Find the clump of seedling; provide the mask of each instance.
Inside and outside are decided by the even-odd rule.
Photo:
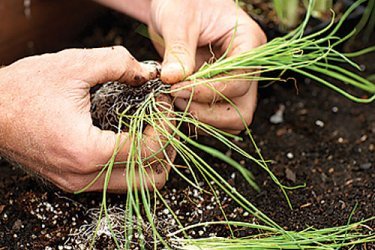
[[[159,244],[159,242],[154,242],[153,233],[149,222],[145,221],[140,224],[137,221],[135,217],[131,218],[124,217],[125,210],[119,207],[112,206],[108,208],[108,218],[100,216],[100,210],[96,208],[89,209],[86,213],[88,214],[89,220],[84,223],[81,227],[70,234],[66,243],[77,249],[89,249],[91,242],[90,242],[92,235],[96,232],[98,239],[96,244],[91,248],[98,249],[114,249],[116,246],[113,240],[114,235],[121,249],[128,249],[124,246],[129,245],[136,250],[137,246],[138,237],[143,237],[148,247]],[[176,230],[175,225],[163,220],[161,220],[155,217],[153,222],[155,223],[159,231],[166,235]],[[133,236],[125,237],[125,230],[132,227],[135,232],[138,227],[142,227],[143,236],[136,233]]]
[[[170,86],[165,84],[158,78],[157,79],[151,80],[138,87],[134,87],[127,84],[118,82],[119,81],[105,83],[98,89],[91,94],[91,113],[94,125],[95,125],[102,129],[107,130],[118,131],[119,118],[120,114],[133,115],[145,100],[151,95],[158,96],[162,91],[166,91]],[[160,66],[157,62],[151,61],[147,61],[146,63],[154,65],[160,75]],[[129,124],[130,120],[126,118],[124,120],[124,124],[120,129],[127,132],[128,128],[125,124]]]
[[[164,84],[158,79],[151,80],[139,87],[133,87],[123,83],[117,82],[110,82],[106,83],[93,94],[91,100],[91,112],[94,124],[100,128],[106,130],[111,130],[117,133],[119,120],[119,115],[124,112],[129,115],[133,115],[140,106],[151,93],[157,96],[162,90],[166,90],[169,86]],[[124,125],[121,130],[128,130]],[[124,122],[129,123],[129,119],[125,119]]]
[[[337,65],[338,63],[350,65],[355,70],[362,71],[361,67],[350,59],[366,53],[370,53],[375,51],[375,46],[367,48],[357,52],[349,53],[340,53],[337,49],[338,46],[348,40],[356,31],[354,30],[342,38],[337,35],[338,31],[350,14],[362,3],[367,0],[360,0],[351,6],[342,16],[336,26],[334,16],[333,16],[330,24],[321,30],[309,35],[304,35],[312,11],[312,7],[315,1],[311,1],[305,19],[301,25],[285,36],[276,38],[267,43],[252,50],[232,57],[227,58],[223,56],[213,63],[204,65],[195,73],[187,78],[194,83],[183,88],[190,88],[200,84],[210,85],[208,84],[215,81],[226,81],[232,79],[243,79],[256,80],[264,82],[283,80],[283,76],[287,71],[296,73],[313,80],[329,88],[353,101],[361,103],[369,103],[375,101],[375,83],[341,66]],[[356,96],[350,93],[344,87],[339,87],[338,83],[350,86],[363,91],[366,93],[360,96]],[[269,78],[258,75],[272,73],[278,75],[273,78]],[[235,73],[227,74],[230,72],[238,72],[239,68],[241,73]]]
[[[374,220],[375,217],[359,222],[338,227],[322,229],[309,228],[299,232],[289,231],[281,234],[273,229],[275,228],[244,222],[238,222],[234,221],[229,223],[233,226],[249,228],[259,230],[259,234],[236,238],[225,238],[219,237],[201,238],[197,239],[178,237],[177,235],[187,229],[219,225],[223,222],[202,223],[190,226],[177,231],[168,236],[172,238],[170,241],[172,245],[173,249],[188,250],[194,249],[215,250],[238,249],[266,249],[271,250],[288,249],[292,250],[309,249],[321,250],[352,249],[357,245],[362,244],[365,250],[367,243],[375,242],[375,238],[372,234],[373,229],[369,228],[364,224]]]
[[[258,249],[271,249],[275,246],[287,246],[311,248],[318,246],[322,249],[332,249],[331,246],[339,247],[337,241],[344,242],[342,246],[350,246],[364,242],[374,241],[374,237],[350,232],[354,227],[336,228],[310,231],[288,232],[259,210],[222,177],[196,150],[203,152],[222,161],[239,173],[252,188],[259,189],[250,170],[219,150],[202,144],[180,131],[181,124],[187,123],[222,143],[229,150],[253,162],[267,172],[275,183],[279,186],[291,207],[286,191],[292,187],[283,186],[268,167],[252,137],[251,133],[235,104],[211,86],[212,82],[242,79],[257,81],[272,81],[281,80],[286,71],[295,72],[322,84],[356,102],[369,103],[375,99],[375,83],[332,63],[341,62],[360,68],[348,58],[375,50],[371,48],[359,52],[346,55],[338,52],[335,47],[346,40],[351,34],[343,39],[337,37],[336,32],[349,14],[365,0],[360,0],[347,11],[335,27],[333,22],[319,32],[304,37],[304,31],[310,16],[314,1],[310,2],[306,19],[295,31],[283,37],[277,38],[262,46],[236,56],[225,58],[226,54],[211,64],[205,64],[195,73],[187,78],[192,83],[174,91],[190,88],[194,92],[195,86],[202,84],[213,90],[236,110],[246,129],[246,133],[256,150],[256,158],[233,142],[243,140],[243,138],[231,135],[214,127],[203,123],[187,113],[193,97],[188,100],[188,108],[183,111],[177,111],[166,105],[157,101],[157,95],[172,93],[172,89],[161,87],[158,82],[147,83],[142,89],[152,89],[132,106],[124,93],[138,91],[130,90],[119,83],[104,84],[105,89],[93,95],[93,116],[103,128],[115,130],[120,134],[125,127],[128,134],[126,142],[121,142],[120,135],[116,143],[116,149],[108,163],[103,166],[99,175],[105,175],[101,208],[98,214],[98,224],[93,233],[91,247],[99,233],[102,219],[104,219],[117,249],[129,248],[135,244],[141,249],[149,248],[146,237],[151,231],[154,248],[161,244],[170,249],[171,244],[163,236],[154,220],[157,213],[156,201],[164,205],[176,222],[177,231],[174,235],[178,235],[177,242],[173,242],[174,247],[181,243],[182,248],[201,247],[205,244],[213,244],[212,249],[226,249],[238,239],[238,246],[250,246],[259,239]],[[162,146],[160,151],[165,157],[158,163],[164,167],[168,166],[192,187],[213,197],[218,205],[224,221],[202,223],[191,227],[222,223],[227,226],[231,239],[219,239],[215,242],[206,239],[191,241],[186,231],[187,227],[180,222],[176,214],[158,190],[156,183],[151,183],[152,189],[145,188],[145,184],[150,178],[150,165],[142,157],[140,149],[143,141],[143,129],[145,124],[151,125],[160,136],[154,139]],[[117,225],[111,221],[111,211],[107,206],[107,190],[113,168],[117,165],[123,166],[127,184],[127,193],[122,216],[136,222],[134,227],[127,227],[125,222],[121,238],[117,234]],[[227,214],[222,207],[217,192],[217,188],[225,193],[244,210],[256,218],[257,223],[246,223],[229,221]],[[243,241],[234,237],[233,228],[239,225],[261,230],[258,235],[250,236]],[[367,97],[353,95],[329,81],[326,77],[340,81],[365,92]],[[121,143],[129,143],[129,153],[125,162],[115,162]],[[174,164],[173,159],[167,152],[168,147],[176,152],[184,166],[183,171],[179,165]],[[270,78],[259,74],[277,72],[279,76]],[[140,183],[138,189],[133,181],[137,175]],[[198,183],[202,180],[206,182],[208,188],[204,188]],[[142,225],[151,225],[147,233]],[[130,238],[135,241],[131,242],[121,240]],[[334,234],[337,230],[342,230],[340,235]],[[97,177],[84,190],[93,183]],[[188,176],[185,171],[190,171]]]

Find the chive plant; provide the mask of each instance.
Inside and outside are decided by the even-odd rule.
[[[333,0],[315,0],[315,2],[313,6],[312,5],[312,10],[311,15],[316,18],[323,20],[326,19],[326,18],[333,6]],[[308,1],[306,1],[305,2],[308,6]]]
[[[364,233],[362,229],[368,229],[365,223],[375,220],[375,216],[363,221],[338,227],[321,229],[308,228],[302,231],[296,232],[288,230],[288,234],[279,234],[274,228],[243,222],[228,222],[234,226],[256,229],[260,233],[255,235],[250,235],[246,237],[234,238],[224,238],[216,237],[195,239],[178,237],[177,235],[185,230],[197,227],[218,225],[222,222],[213,222],[193,225],[173,232],[168,236],[173,237],[171,241],[174,249],[203,249],[207,250],[248,249],[257,249],[261,250],[266,249],[272,250],[273,249],[302,249],[333,250],[346,247],[350,249],[359,244],[365,245],[375,241],[375,236],[370,234]]]
[[[279,29],[284,32],[288,31],[294,28],[299,24],[301,20],[300,11],[302,8],[300,0],[273,0],[273,6],[279,20]],[[311,15],[315,18],[322,20],[326,20],[329,16],[330,11],[333,6],[333,0],[316,0],[311,8]],[[306,7],[308,7],[310,0],[305,0],[301,2],[303,2]]]
[[[351,6],[343,15],[335,26],[333,17],[330,24],[318,32],[304,36],[304,32],[309,20],[314,2],[315,1],[311,1],[305,19],[301,25],[292,32],[282,37],[278,37],[267,43],[250,51],[228,58],[222,57],[212,64],[205,64],[195,73],[187,78],[194,83],[184,88],[193,87],[198,84],[207,84],[211,82],[219,80],[224,81],[230,79],[245,79],[263,81],[269,81],[269,78],[258,77],[259,74],[270,73],[279,73],[275,80],[281,80],[286,71],[294,72],[311,79],[343,95],[353,101],[361,103],[369,103],[375,100],[375,83],[343,67],[335,64],[340,63],[345,63],[360,71],[360,66],[353,62],[350,58],[375,51],[375,46],[367,48],[357,52],[344,54],[336,50],[337,46],[343,43],[354,34],[354,30],[344,37],[340,38],[337,33],[340,28],[349,15],[365,0],[360,0]],[[355,96],[336,84],[335,81],[339,82],[363,91],[369,98],[363,98],[363,96]],[[232,73],[238,70],[245,73]]]
[[[273,5],[278,18],[280,23],[279,28],[283,31],[287,31],[297,26],[300,20],[300,17],[298,13],[299,7],[299,0],[273,0]]]
[[[347,43],[346,45],[348,45],[352,44],[360,33],[363,33],[363,40],[366,44],[367,43],[371,40],[370,39],[374,32],[373,31],[375,27],[375,0],[368,0],[367,3],[366,7],[362,16],[360,20],[356,26],[355,29],[356,30],[354,34]]]
[[[241,140],[242,138],[231,135],[195,119],[187,112],[193,97],[188,100],[188,108],[184,111],[174,111],[171,105],[157,101],[157,94],[170,94],[172,89],[164,89],[159,93],[151,92],[133,114],[127,114],[127,108],[119,114],[118,125],[118,134],[124,126],[128,132],[127,141],[122,143],[118,138],[116,148],[109,162],[103,166],[101,172],[82,192],[96,181],[100,175],[105,175],[101,206],[97,218],[97,226],[93,227],[90,248],[94,248],[98,233],[103,227],[104,221],[118,249],[128,249],[136,245],[141,249],[157,248],[161,246],[165,248],[180,247],[186,249],[230,249],[247,248],[260,249],[331,249],[374,241],[374,237],[357,232],[366,221],[341,227],[317,230],[310,228],[299,232],[287,231],[258,209],[220,175],[197,151],[204,152],[220,160],[240,173],[252,188],[259,190],[249,169],[217,149],[202,144],[180,130],[183,123],[191,125],[224,144],[228,149],[253,162],[266,171],[283,192],[288,202],[287,190],[295,187],[287,187],[282,184],[268,167],[267,162],[262,156],[252,137],[250,130],[246,127],[246,134],[255,147],[257,155],[253,156],[235,144],[233,140]],[[355,56],[374,51],[374,47],[350,54],[343,54],[335,50],[336,46],[348,39],[352,33],[341,39],[336,34],[346,18],[364,0],[360,0],[351,6],[336,25],[332,22],[323,30],[307,36],[303,35],[312,10],[314,1],[310,2],[305,20],[295,31],[283,37],[277,38],[262,46],[255,49],[230,58],[222,57],[210,64],[205,64],[195,73],[187,78],[191,84],[182,88],[192,88],[193,92],[196,85],[203,84],[215,91],[209,83],[216,81],[226,81],[234,79],[243,79],[265,81],[281,80],[285,72],[289,71],[300,74],[328,87],[354,101],[362,103],[372,102],[375,97],[375,84],[368,80],[352,72],[333,63],[347,63],[355,68],[360,67],[349,59]],[[161,152],[165,157],[157,163],[166,168],[170,168],[192,187],[214,197],[224,218],[222,222],[205,222],[195,225],[183,225],[162,195],[152,179],[152,165],[148,161]],[[118,223],[114,225],[107,202],[107,190],[113,167],[124,167],[124,180],[127,184],[127,193],[123,212],[124,220],[122,234],[118,233]],[[241,207],[257,219],[256,223],[230,221],[217,194],[218,189],[226,194]],[[225,224],[232,236],[229,240],[225,238],[191,239],[186,231],[190,228]],[[145,124],[152,125],[159,135],[155,140],[159,143],[161,150],[142,160],[143,130]],[[174,234],[163,234],[157,224],[157,201],[163,204],[172,216],[176,226]],[[334,79],[367,93],[367,97],[358,97],[339,87],[327,79]],[[242,238],[234,238],[233,228],[238,226],[260,230],[258,234]],[[115,159],[123,143],[130,143],[130,149],[126,161],[116,163]],[[168,153],[168,148],[173,148],[191,174],[187,175],[173,160]],[[241,117],[236,106],[220,92],[216,93],[233,106]],[[270,72],[277,72],[276,77],[258,76]],[[205,189],[198,183],[202,180],[206,182]],[[139,180],[139,185],[135,184],[136,175]],[[151,183],[151,190],[145,183]]]

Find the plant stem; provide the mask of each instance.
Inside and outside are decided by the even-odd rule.
[[[298,14],[299,0],[273,0],[274,7],[280,22],[280,26],[279,27],[282,31],[286,31],[291,29],[292,28],[296,27],[299,22],[300,19]]]

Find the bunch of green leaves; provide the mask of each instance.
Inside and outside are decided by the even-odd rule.
[[[280,23],[279,28],[283,31],[287,31],[297,26],[300,21],[299,8],[299,0],[273,0],[273,5],[278,18]]]
[[[358,245],[364,245],[375,241],[375,235],[362,232],[373,229],[367,227],[366,223],[375,220],[375,216],[363,221],[338,227],[320,229],[308,228],[299,232],[291,231],[281,234],[271,227],[251,224],[244,222],[229,222],[234,226],[254,229],[258,230],[258,234],[245,237],[235,238],[220,238],[216,237],[195,239],[177,237],[178,234],[185,230],[191,229],[195,227],[212,226],[220,224],[220,222],[203,223],[184,228],[173,233],[169,236],[175,236],[172,241],[174,249],[194,249],[215,250],[238,249],[257,249],[261,250],[266,249],[289,249],[293,250],[304,249],[331,250],[340,249],[344,247],[350,249]]]
[[[350,59],[366,53],[371,53],[375,51],[375,46],[364,49],[356,52],[343,54],[336,50],[337,46],[341,44],[351,37],[355,33],[355,29],[344,37],[340,38],[337,33],[347,18],[365,0],[356,1],[344,14],[336,25],[333,16],[331,23],[321,30],[310,35],[304,36],[304,32],[310,17],[314,1],[311,1],[304,22],[292,32],[282,37],[276,38],[269,42],[250,51],[231,57],[224,55],[213,63],[209,64],[205,64],[194,74],[187,78],[194,83],[183,88],[193,87],[199,84],[208,84],[215,81],[225,81],[231,79],[244,79],[262,81],[281,80],[286,71],[297,73],[301,75],[325,86],[343,95],[353,101],[361,103],[369,103],[375,100],[375,83],[370,81],[356,73],[342,66],[338,65],[339,63],[351,66],[353,70],[361,71],[361,67]],[[361,90],[370,97],[364,98],[355,96],[336,84],[339,82]],[[258,76],[267,73],[277,73],[277,76],[273,78]]]
[[[108,163],[104,165],[101,172],[87,187],[96,181],[102,175],[106,175],[99,218],[103,217],[118,249],[128,249],[135,244],[142,249],[161,246],[170,248],[174,241],[168,241],[161,234],[156,222],[157,211],[156,200],[160,201],[171,213],[182,236],[178,240],[185,245],[199,246],[213,244],[220,249],[236,243],[238,247],[251,247],[260,249],[284,246],[294,250],[298,247],[311,248],[340,246],[338,242],[344,242],[348,245],[364,242],[374,241],[374,237],[350,232],[356,226],[351,226],[317,230],[310,229],[302,232],[288,232],[259,210],[221,176],[196,150],[206,153],[222,161],[240,173],[252,188],[259,189],[250,170],[220,151],[202,144],[180,131],[183,122],[189,124],[221,142],[230,150],[253,162],[267,172],[284,193],[287,200],[286,190],[290,188],[283,186],[268,167],[253,139],[250,130],[246,128],[246,133],[256,149],[257,158],[236,145],[232,140],[242,140],[242,138],[231,135],[195,119],[186,111],[173,111],[170,106],[156,101],[156,95],[150,94],[145,101],[133,115],[127,115],[126,110],[119,115],[119,128],[126,126],[128,130],[127,141],[123,142],[118,139],[116,149]],[[333,22],[321,31],[307,36],[303,36],[311,11],[311,2],[305,21],[293,32],[283,37],[277,38],[260,47],[236,56],[227,58],[224,55],[213,63],[204,65],[194,74],[186,79],[193,83],[183,88],[193,88],[199,84],[203,84],[217,91],[209,84],[214,81],[225,81],[234,79],[268,81],[280,80],[286,71],[292,71],[314,80],[357,102],[368,103],[375,99],[375,84],[348,70],[330,63],[345,62],[359,69],[357,65],[348,58],[374,50],[373,48],[350,54],[342,54],[335,50],[336,46],[346,40],[352,33],[342,39],[336,36],[337,31],[351,11],[355,9],[364,0],[361,0],[351,7],[335,27]],[[225,223],[233,236],[232,227],[239,225],[263,230],[259,234],[239,239],[214,239],[191,240],[186,232],[186,225],[182,224],[153,182],[150,173],[152,167],[147,161],[159,153],[163,153],[164,159],[158,162],[165,168],[169,167],[191,186],[216,198],[226,222],[207,222],[208,224]],[[124,167],[124,181],[128,185],[123,216],[133,223],[124,223],[123,240],[118,239],[118,233],[114,232],[107,204],[107,187],[114,167]],[[261,225],[254,223],[230,222],[217,196],[216,189],[223,191],[245,210],[252,214]],[[156,139],[162,148],[146,159],[142,159],[143,130],[145,123],[153,126],[160,136]],[[323,76],[338,80],[373,95],[368,98],[357,97],[336,86]],[[190,172],[189,176],[169,158],[166,147],[172,147]],[[128,158],[123,162],[116,162],[116,157],[123,143],[130,143]],[[237,108],[229,99],[217,92],[226,101],[231,103],[242,119],[245,126],[247,125]],[[99,224],[94,231],[90,247],[94,247]],[[270,78],[259,75],[271,72],[278,72],[278,76]],[[148,225],[152,240],[147,238],[144,225]],[[208,188],[204,189],[199,184],[199,180],[204,180]],[[145,186],[151,180],[152,189]],[[135,184],[136,175],[139,180],[139,185]],[[167,90],[164,94],[170,94],[172,90]],[[189,98],[188,107],[193,99]],[[124,119],[131,122],[125,124]]]
[[[370,39],[374,32],[373,31],[375,28],[375,0],[370,0],[366,1],[366,5],[367,4],[364,10],[364,12],[360,20],[356,26],[355,31],[353,35],[347,43],[346,45],[349,45],[353,43],[361,32],[363,35],[363,40],[366,44],[367,43],[371,40]]]
[[[220,204],[215,187],[217,186],[247,211],[255,216],[266,225],[283,230],[277,224],[259,210],[237,191],[211,166],[196,152],[191,148],[195,148],[225,162],[239,172],[254,190],[259,190],[250,171],[240,164],[217,149],[209,147],[198,142],[180,131],[181,123],[187,123],[215,138],[225,145],[229,149],[254,162],[266,171],[285,193],[287,187],[283,186],[269,169],[265,160],[257,159],[236,145],[231,139],[241,140],[241,138],[228,134],[211,126],[198,121],[192,117],[186,112],[172,111],[170,107],[164,103],[157,102],[155,95],[149,95],[140,108],[131,116],[126,115],[126,110],[121,114],[119,127],[128,126],[128,134],[127,141],[120,143],[120,139],[116,148],[121,148],[121,144],[130,142],[130,152],[125,162],[115,162],[118,151],[114,152],[110,161],[103,167],[101,172],[86,188],[93,184],[104,173],[105,179],[100,215],[109,218],[107,203],[107,188],[111,177],[112,169],[118,165],[124,165],[124,180],[127,184],[127,195],[124,216],[135,222],[136,226],[125,226],[124,233],[125,241],[116,239],[114,231],[113,234],[115,243],[119,249],[131,247],[135,230],[138,235],[137,244],[144,248],[148,244],[143,230],[145,223],[151,226],[154,244],[168,245],[158,231],[155,221],[156,211],[155,200],[159,199],[170,212],[181,229],[183,227],[174,211],[170,208],[153,181],[151,175],[147,170],[152,170],[152,166],[146,163],[149,159],[162,152],[165,158],[159,162],[166,169],[168,164],[172,169],[176,173],[191,186],[202,192],[215,196],[216,201]],[[142,160],[141,144],[143,146],[143,128],[146,123],[154,127],[159,135],[157,142],[161,145],[161,150]],[[183,161],[185,166],[192,173],[188,177],[173,161],[166,152],[166,147],[172,147]],[[204,180],[210,190],[205,190],[199,184],[199,180]],[[144,184],[151,180],[151,191]],[[227,218],[224,209],[220,208],[224,218]],[[135,182],[137,175],[139,179],[139,188]],[[122,119],[130,120],[130,124],[125,124]],[[108,227],[111,232],[111,222],[108,218]],[[127,242],[123,247],[120,242]],[[92,239],[96,238],[96,232]]]
[[[329,13],[333,6],[333,0],[315,0],[315,2],[313,6],[312,7],[312,16],[319,19],[324,20],[327,13]],[[308,6],[309,1],[308,0],[304,0],[305,6]]]

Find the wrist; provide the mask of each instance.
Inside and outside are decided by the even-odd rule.
[[[123,13],[144,23],[147,25],[150,23],[150,18],[151,0],[135,0],[137,1],[131,0],[94,0],[106,6]]]

